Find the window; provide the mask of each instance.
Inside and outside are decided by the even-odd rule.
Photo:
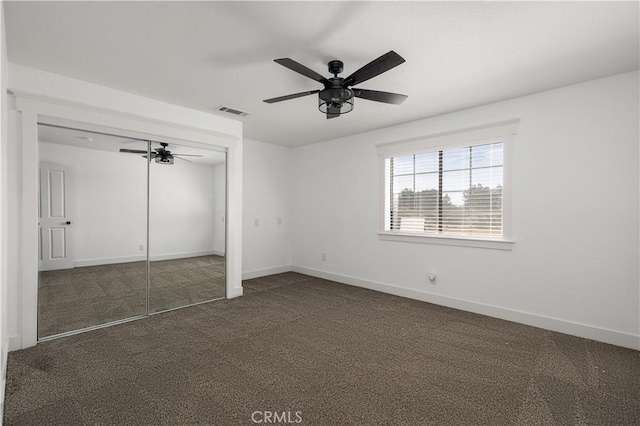
[[[509,162],[511,137],[515,132],[517,121],[404,142],[382,145],[378,147],[384,181],[380,238],[417,242],[434,242],[441,244],[467,245],[494,248],[510,249],[511,237]]]

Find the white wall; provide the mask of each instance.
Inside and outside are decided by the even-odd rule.
[[[8,73],[6,37],[4,14],[4,1],[0,6],[0,417],[3,413],[7,358],[7,354],[9,346],[8,318],[7,311],[8,289],[8,231],[9,227],[8,218],[8,156],[7,149],[8,143],[7,118],[8,104],[7,87]]]
[[[243,278],[247,279],[291,270],[292,260],[291,241],[292,217],[291,213],[292,193],[291,170],[291,148],[244,139],[244,191],[243,256]]]
[[[84,266],[146,259],[146,248],[140,249],[140,245],[146,247],[147,173],[145,160],[137,156],[41,142],[39,146],[40,161],[68,166],[71,177],[68,192],[71,222],[69,241],[75,266]],[[214,224],[217,207],[213,189],[217,182],[214,177],[214,166],[182,162],[169,166],[151,164],[150,207],[150,254],[152,259],[201,255],[214,253]]]
[[[146,172],[143,162],[139,157],[40,142],[40,160],[69,166],[73,175],[72,201],[73,219],[71,238],[75,260],[79,266],[115,262],[122,258],[133,260],[140,256],[139,245],[146,244],[145,222]],[[151,166],[151,229],[158,229],[163,225],[169,225],[164,233],[151,233],[151,257],[183,253],[212,252],[223,254],[225,249],[225,226],[223,219],[225,213],[226,169],[224,165],[208,167],[188,165],[176,162],[173,166]],[[244,209],[243,274],[245,278],[266,275],[291,269],[291,218],[290,213],[291,191],[291,148],[256,141],[244,140]],[[162,200],[160,188],[173,196],[172,203]],[[200,196],[208,192],[211,196],[207,201]],[[113,164],[119,165],[115,174]]]
[[[369,287],[628,346],[638,346],[638,256],[639,200],[638,169],[638,73],[635,72],[296,149],[247,140],[236,149],[245,162],[233,166],[240,174],[231,186],[244,182],[244,196],[235,205],[245,204],[243,211],[230,212],[231,217],[244,217],[242,229],[242,269],[244,278],[289,270],[292,264],[296,270]],[[514,173],[516,242],[513,252],[380,241],[377,236],[378,174],[375,144],[460,129],[520,117],[521,121],[516,139]],[[18,89],[138,115],[242,135],[239,123],[25,67],[9,64],[10,86]],[[3,146],[3,177],[13,184],[2,187],[8,226],[6,242],[8,293],[8,335],[19,340],[19,283],[20,163],[18,113],[13,109],[9,118],[9,146]],[[426,286],[426,273],[436,270],[439,282],[435,288]],[[320,252],[329,254],[327,262],[320,261]]]
[[[210,254],[214,253],[215,237],[214,233],[216,210],[215,185],[215,169],[213,165],[189,163],[176,160],[175,164],[168,166],[151,163],[150,178],[150,260]]]
[[[68,239],[75,266],[87,266],[91,264],[114,263],[120,258],[137,257],[145,253],[138,250],[138,244],[146,244],[146,166],[144,160],[135,156],[42,142],[39,144],[40,161],[68,167],[70,178],[66,193],[69,206],[69,214],[68,218],[71,222]]]
[[[9,350],[14,350],[20,347],[18,311],[18,305],[20,298],[19,276],[21,264],[19,259],[20,241],[20,223],[21,217],[20,206],[22,198],[20,180],[20,147],[16,142],[19,132],[15,124],[18,115],[14,108],[15,100],[9,96],[9,109],[6,113],[8,118],[7,128],[8,138],[3,145],[5,152],[2,153],[7,166],[5,175],[7,179],[5,183],[6,195],[6,217],[3,221],[7,226],[5,237],[2,243],[6,245],[5,257],[7,302],[6,323],[9,342]]]
[[[639,102],[638,71],[546,92],[295,149],[293,153],[294,210],[293,247],[294,270],[403,295],[623,345],[639,348]],[[517,118],[521,120],[514,144],[514,214],[516,243],[512,251],[381,241],[377,236],[379,180],[376,144],[468,128]],[[431,271],[438,272],[438,286],[428,285],[426,276]],[[321,261],[321,252],[328,255],[327,261]]]

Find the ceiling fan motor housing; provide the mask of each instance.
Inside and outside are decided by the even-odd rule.
[[[344,65],[342,61],[338,60],[333,60],[328,63],[328,69],[331,74],[334,74],[334,77],[343,72],[343,69]]]

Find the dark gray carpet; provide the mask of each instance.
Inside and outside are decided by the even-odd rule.
[[[40,338],[146,314],[146,262],[131,262],[124,263],[39,272],[39,305],[38,334]],[[225,257],[211,255],[162,261],[151,262],[151,272],[149,310],[152,313],[223,297],[225,296]]]
[[[7,392],[4,421],[8,425],[251,425],[254,411],[282,411],[300,412],[303,425],[491,425],[522,424],[549,425],[640,425],[640,352],[292,273],[245,281],[246,296],[182,309],[108,328],[44,343],[30,349],[9,354]]]

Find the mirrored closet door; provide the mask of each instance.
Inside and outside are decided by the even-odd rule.
[[[45,339],[94,328],[177,308],[225,297],[225,271],[226,153],[184,143],[175,145],[42,124],[39,128],[39,217],[38,338]]]
[[[149,310],[154,313],[225,297],[225,234],[224,219],[226,199],[226,153],[175,144],[152,143],[152,151],[156,153],[154,160],[150,162],[149,177],[149,239],[150,273]],[[173,158],[163,158],[169,151]]]

